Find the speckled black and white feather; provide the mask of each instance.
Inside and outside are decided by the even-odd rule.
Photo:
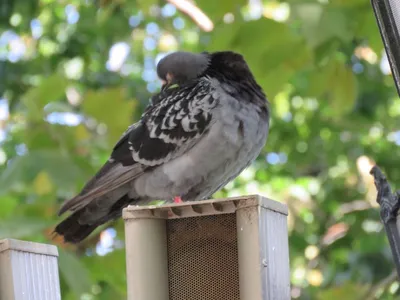
[[[158,70],[159,76],[179,84],[176,87],[167,86],[158,94],[153,97],[153,102],[144,112],[139,122],[130,126],[114,147],[110,158],[94,177],[86,184],[80,194],[64,203],[60,211],[62,213],[68,210],[74,212],[56,227],[55,231],[64,236],[65,241],[78,242],[100,225],[121,216],[122,209],[129,204],[139,204],[154,200],[170,200],[179,195],[184,201],[200,200],[208,197],[235,177],[258,156],[267,138],[269,126],[269,117],[268,104],[264,94],[254,79],[242,56],[232,52],[217,52],[196,54],[185,53],[175,54],[165,58]]]
[[[212,88],[210,82],[205,78],[193,84],[186,86],[171,94],[155,105],[150,107],[142,117],[141,121],[134,130],[131,131],[127,137],[130,151],[133,159],[131,163],[137,162],[150,166],[155,166],[170,160],[186,152],[188,148],[192,147],[196,142],[208,129],[212,118],[212,111],[219,101],[212,96]],[[111,157],[117,159],[116,153]]]

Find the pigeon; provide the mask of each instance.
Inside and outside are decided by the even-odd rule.
[[[139,121],[128,127],[114,147],[110,157],[95,175],[86,184],[78,195],[62,204],[59,216],[70,210],[71,214],[54,228],[56,234],[63,236],[65,242],[78,243],[84,239],[98,227],[121,217],[123,208],[129,205],[144,205],[155,200],[174,201],[196,201],[208,198],[235,178],[257,158],[265,144],[269,133],[270,113],[269,103],[264,92],[255,79],[242,54],[231,51],[208,52],[194,53],[181,51],[172,53],[164,57],[157,65],[157,74],[163,82],[161,91],[152,97],[152,101],[145,110]]]

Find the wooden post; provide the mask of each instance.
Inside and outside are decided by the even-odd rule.
[[[125,224],[128,295],[128,300],[181,300],[202,298],[212,300],[290,300],[290,282],[287,222],[287,206],[281,203],[254,195],[234,198],[168,204],[160,206],[130,206],[124,209],[123,216]]]
[[[61,300],[58,267],[57,261],[58,253],[57,248],[51,245],[22,241],[11,239],[0,240],[0,300]]]

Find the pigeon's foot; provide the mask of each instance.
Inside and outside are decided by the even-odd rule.
[[[180,196],[176,196],[175,198],[174,196],[174,203],[182,203],[183,202]]]

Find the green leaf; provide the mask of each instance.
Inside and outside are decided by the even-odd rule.
[[[256,21],[244,22],[239,21],[221,26],[213,32],[210,47],[213,51],[225,49],[230,49],[238,52],[242,54],[248,63],[257,80],[264,89],[268,97],[271,99],[279,92],[297,70],[303,68],[312,62],[312,54],[302,38],[292,32],[287,25],[268,19],[261,19]],[[261,48],[260,41],[266,41]],[[296,54],[293,53],[293,49],[296,49]]]
[[[240,11],[243,5],[247,4],[247,1],[243,0],[223,0],[217,1],[201,0],[197,0],[196,2],[201,10],[203,10],[205,14],[213,20],[217,20],[222,19],[223,16],[227,13],[235,13]]]
[[[158,4],[158,0],[136,0],[137,6],[146,14],[148,14],[150,10],[151,7]]]
[[[11,217],[0,221],[0,239],[7,238],[23,239],[24,238],[39,234],[49,226],[51,225],[49,222],[42,219],[38,219],[32,218],[26,216],[22,217],[20,216],[16,217],[15,215]]]
[[[90,292],[93,284],[91,280],[88,272],[84,264],[82,264],[78,258],[74,255],[68,252],[61,248],[59,248],[59,262],[60,272],[66,282],[75,294],[78,300],[82,294]],[[107,272],[104,268],[102,272]]]
[[[327,86],[331,104],[334,114],[338,116],[342,115],[351,111],[354,107],[356,101],[357,95],[357,81],[355,76],[350,68],[342,62],[338,61],[334,61],[333,63],[328,66],[328,73],[330,74]]]
[[[63,155],[59,151],[53,150],[38,150],[22,156],[15,157],[5,171],[0,177],[0,193],[5,193],[15,188],[18,189],[23,184],[28,184],[32,183],[37,175],[42,171],[46,172],[51,179],[53,183],[63,189],[67,190],[75,188],[77,180],[82,180],[84,176],[80,170],[71,158]]]
[[[364,9],[361,13],[355,14],[354,18],[357,25],[356,30],[356,35],[361,36],[367,39],[369,46],[378,54],[380,54],[384,48],[382,38],[379,32],[376,19],[373,13],[371,13],[370,9]]]
[[[18,206],[19,201],[18,200],[17,198],[10,196],[4,196],[0,197],[0,207],[1,205],[0,214],[0,219],[10,216]]]
[[[306,95],[310,97],[327,98],[331,109],[329,111],[330,115],[337,117],[350,112],[354,108],[358,94],[358,88],[357,79],[350,67],[345,64],[341,59],[334,58],[322,67],[314,69],[308,76],[308,87],[306,93]]]
[[[323,95],[326,91],[330,89],[330,82],[329,80],[331,77],[330,71],[329,73],[326,68],[321,68],[323,69],[317,69],[312,72],[309,75],[308,81],[309,83],[307,91],[307,95],[313,97],[319,97]]]
[[[268,99],[272,101],[278,93],[282,92],[284,87],[288,82],[290,78],[294,73],[294,71],[289,69],[282,66],[274,70],[274,72],[264,72],[267,73],[263,76],[256,70],[255,74],[257,81],[261,86],[264,90],[266,94]]]
[[[39,120],[43,118],[43,109],[45,105],[53,101],[57,101],[65,94],[65,90],[67,86],[68,82],[62,75],[56,73],[51,76],[46,78],[37,86],[32,88],[23,96],[22,100],[24,104],[27,108],[29,117],[34,120]]]
[[[322,300],[326,300],[347,299],[359,299],[360,295],[362,295],[367,292],[367,291],[369,287],[364,285],[354,284],[356,283],[353,283],[349,282],[341,286],[331,288],[324,291],[319,291],[317,299]]]
[[[310,46],[316,47],[330,39],[336,38],[344,42],[349,42],[353,39],[354,35],[353,25],[351,15],[349,11],[345,9],[331,5],[326,5],[314,3],[306,3],[304,4],[297,4],[292,6],[293,17],[301,20],[301,27],[303,36],[306,38]]]
[[[342,6],[352,7],[355,6],[364,6],[364,8],[366,3],[365,0],[331,0],[331,4],[337,6],[341,5]],[[368,2],[368,6],[369,8],[369,4]]]
[[[37,195],[42,196],[43,196],[50,193],[53,189],[53,186],[52,181],[47,172],[43,171],[41,171],[36,177],[33,183],[33,186],[35,191]]]
[[[354,249],[356,249],[361,253],[365,254],[363,253],[371,254],[378,253],[381,249],[382,245],[386,243],[386,236],[382,235],[380,231],[379,233],[370,233],[367,235],[362,235],[358,240],[354,242]]]
[[[125,251],[119,250],[114,250],[114,251],[104,256],[93,256],[85,258],[85,262],[89,269],[91,273],[93,280],[100,281],[104,281],[109,283],[113,288],[121,293],[126,294],[126,284],[125,268],[126,264],[125,257]],[[108,272],[104,272],[105,269]],[[123,276],[120,275],[123,274]]]
[[[90,91],[85,95],[82,106],[84,113],[93,117],[100,122],[106,124],[109,132],[110,142],[112,143],[116,142],[127,128],[132,122],[132,118],[134,103],[135,102],[126,100],[124,94],[124,90],[120,88],[111,88],[97,91]]]
[[[212,32],[210,36],[211,41],[207,47],[209,51],[222,51],[228,47],[228,46],[232,46],[231,50],[234,51],[233,46],[233,41],[235,38],[239,29],[243,24],[243,22],[239,21],[238,21],[231,24],[222,24],[222,25],[215,28]]]

